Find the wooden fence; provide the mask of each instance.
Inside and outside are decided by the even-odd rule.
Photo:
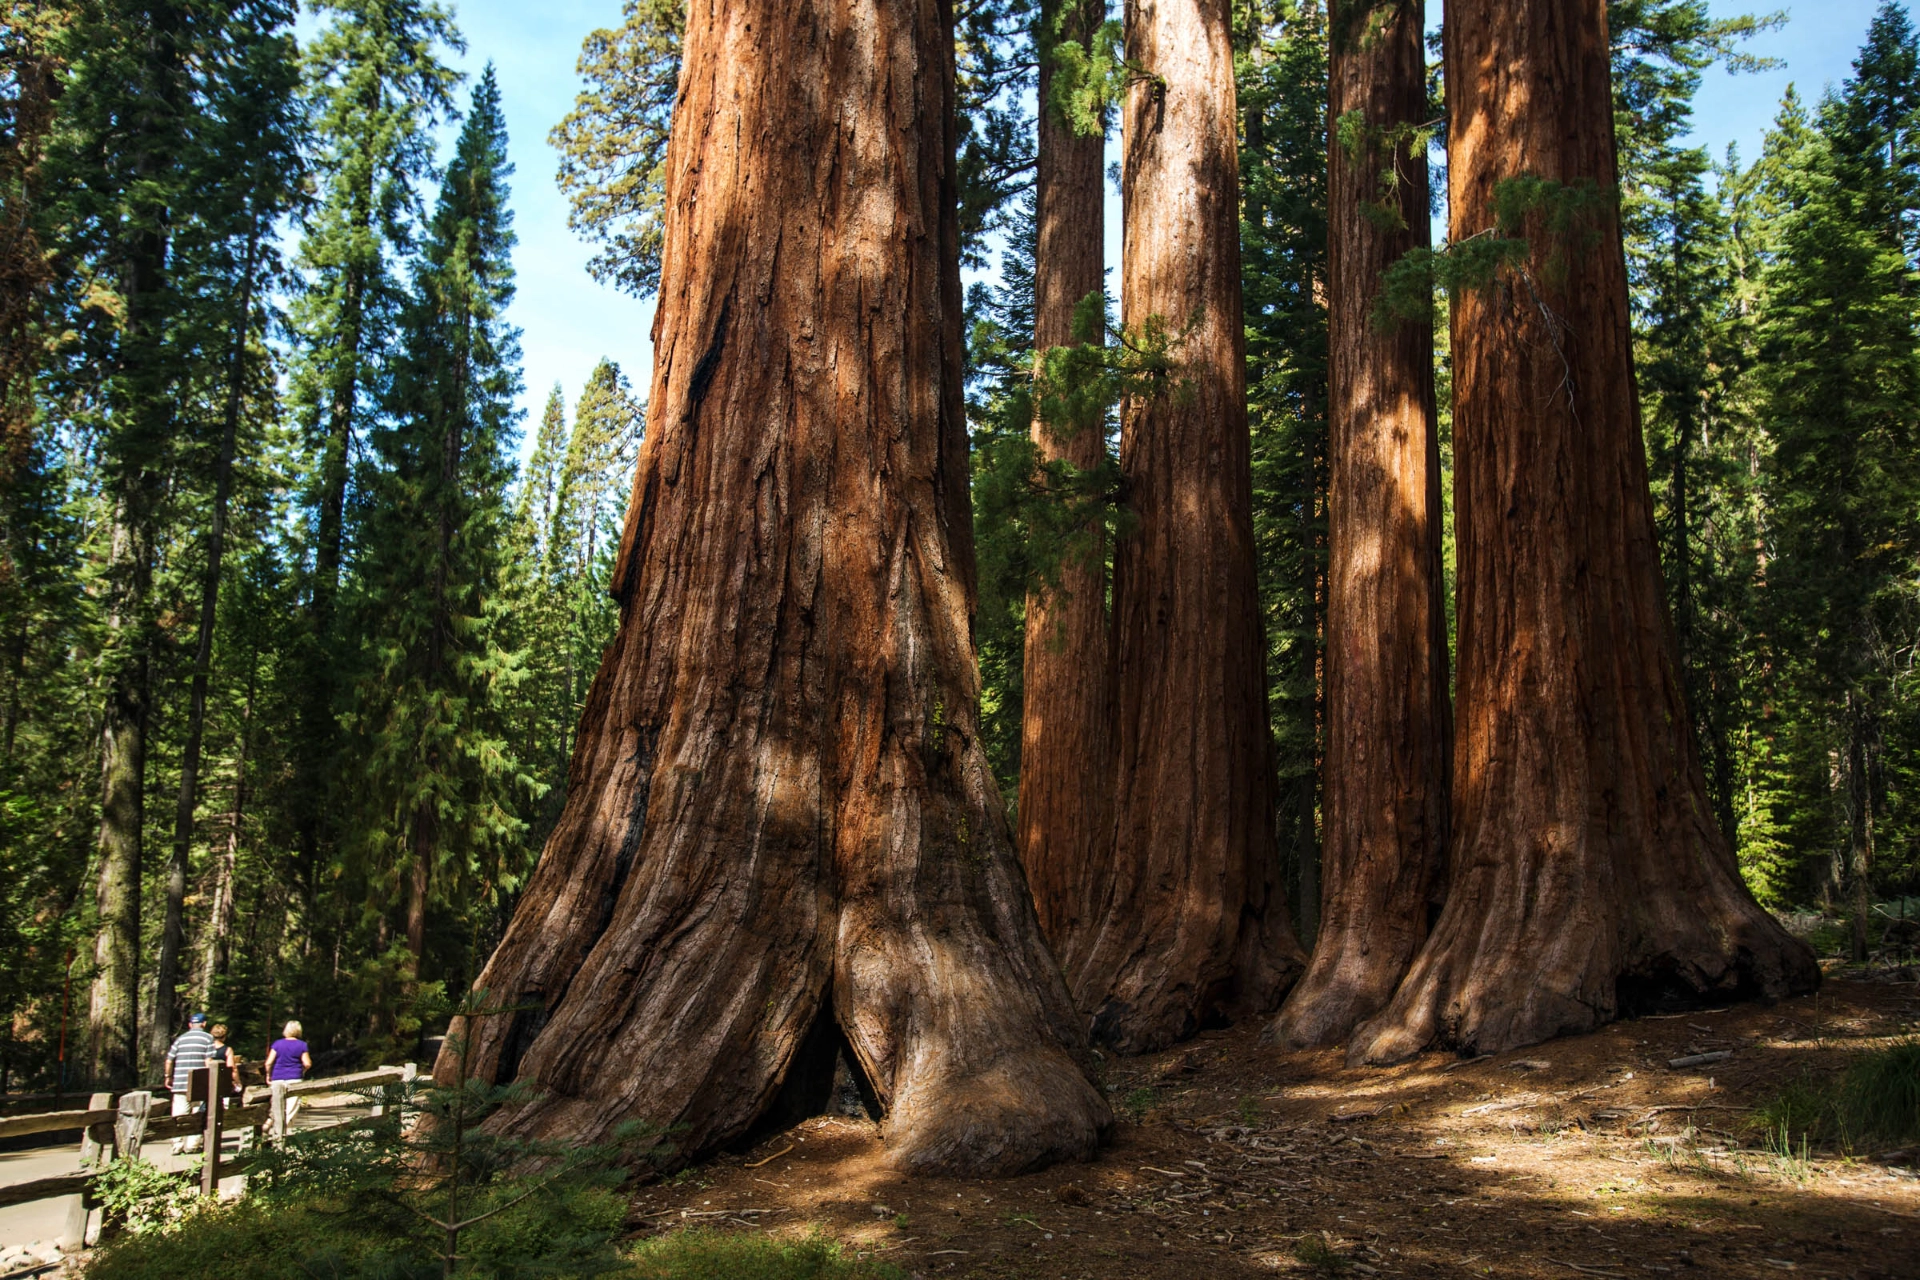
[[[202,1136],[204,1150],[199,1179],[202,1194],[215,1195],[221,1176],[240,1172],[252,1157],[222,1161],[221,1142],[226,1131],[252,1129],[252,1150],[283,1139],[289,1130],[290,1104],[314,1110],[372,1100],[375,1115],[392,1102],[392,1088],[413,1083],[418,1069],[412,1064],[307,1081],[278,1081],[182,1116],[155,1115],[155,1092],[94,1093],[85,1108],[0,1116],[0,1138],[81,1129],[79,1162],[92,1168],[0,1187],[0,1207],[62,1196],[74,1197],[60,1243],[71,1250],[85,1243],[88,1215],[95,1206],[89,1184],[104,1165],[118,1158],[138,1158],[144,1142]],[[219,1096],[218,1065],[191,1072],[190,1102],[197,1105]]]

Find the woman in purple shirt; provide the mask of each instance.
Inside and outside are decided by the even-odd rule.
[[[285,1024],[282,1038],[271,1044],[266,1057],[267,1078],[270,1082],[282,1080],[301,1080],[312,1065],[309,1047],[302,1037],[302,1025],[297,1021],[290,1021]]]

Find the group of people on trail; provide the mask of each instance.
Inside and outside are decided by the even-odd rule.
[[[190,1014],[188,1029],[174,1040],[167,1053],[164,1074],[171,1093],[171,1115],[177,1117],[204,1110],[205,1102],[195,1103],[190,1096],[193,1073],[212,1065],[222,1069],[216,1075],[221,1099],[242,1093],[241,1060],[227,1043],[228,1029],[225,1024],[208,1025],[207,1015],[198,1011]],[[268,1049],[264,1060],[267,1081],[298,1081],[312,1068],[312,1057],[298,1020],[286,1022],[281,1036]],[[196,1136],[174,1141],[175,1153],[199,1151],[203,1140]]]

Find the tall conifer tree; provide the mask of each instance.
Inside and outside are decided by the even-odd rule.
[[[1920,399],[1920,320],[1915,255],[1920,229],[1920,42],[1900,5],[1884,3],[1845,87],[1821,105],[1815,128],[1780,174],[1783,211],[1760,322],[1760,364],[1773,446],[1766,479],[1773,558],[1767,567],[1768,598],[1795,682],[1806,693],[1839,762],[1837,796],[1849,904],[1854,959],[1864,960],[1878,824],[1886,814],[1884,734],[1896,674],[1892,654],[1914,642],[1911,568],[1920,552],[1920,473],[1914,404]]]
[[[431,170],[430,126],[451,109],[450,90],[458,76],[439,62],[440,47],[463,47],[447,10],[431,0],[329,0],[319,8],[333,19],[307,49],[307,81],[317,139],[319,200],[306,220],[300,254],[308,285],[292,309],[297,348],[291,388],[307,444],[309,671],[301,727],[296,823],[308,893],[312,893],[329,812],[327,794],[333,769],[336,701],[341,681],[335,619],[347,546],[348,497],[356,452],[387,396],[389,376],[386,354],[394,346],[403,292],[395,269],[411,240],[418,182]]]
[[[369,878],[383,903],[404,902],[404,938],[417,970],[426,950],[429,907],[436,894],[476,907],[492,893],[512,891],[522,873],[516,798],[519,769],[506,740],[502,701],[518,676],[518,655],[502,647],[501,582],[506,522],[503,496],[511,468],[515,394],[519,391],[518,334],[502,318],[513,292],[505,130],[497,84],[490,64],[476,90],[431,218],[402,325],[402,349],[389,397],[389,420],[374,436],[378,459],[360,539],[362,597],[355,609],[360,631],[374,640],[355,700],[354,723],[367,748],[357,791],[365,806],[359,830]]]

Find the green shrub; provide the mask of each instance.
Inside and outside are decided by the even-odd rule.
[[[445,1263],[413,1217],[391,1204],[351,1197],[307,1195],[292,1199],[253,1195],[194,1213],[179,1230],[120,1236],[101,1248],[87,1266],[88,1280],[384,1280],[440,1280]],[[457,1276],[474,1280],[534,1280],[538,1277],[589,1277],[625,1271],[615,1246],[626,1208],[625,1198],[605,1188],[573,1188],[518,1205],[462,1233]]]
[[[199,1160],[188,1161],[182,1173],[168,1172],[141,1158],[109,1162],[91,1181],[91,1190],[101,1203],[104,1221],[111,1228],[137,1235],[176,1232],[204,1206],[199,1191]]]
[[[819,1234],[797,1241],[782,1241],[759,1235],[733,1234],[692,1227],[647,1242],[636,1248],[631,1259],[636,1280],[906,1280],[903,1271],[883,1263],[847,1259],[838,1244]]]

